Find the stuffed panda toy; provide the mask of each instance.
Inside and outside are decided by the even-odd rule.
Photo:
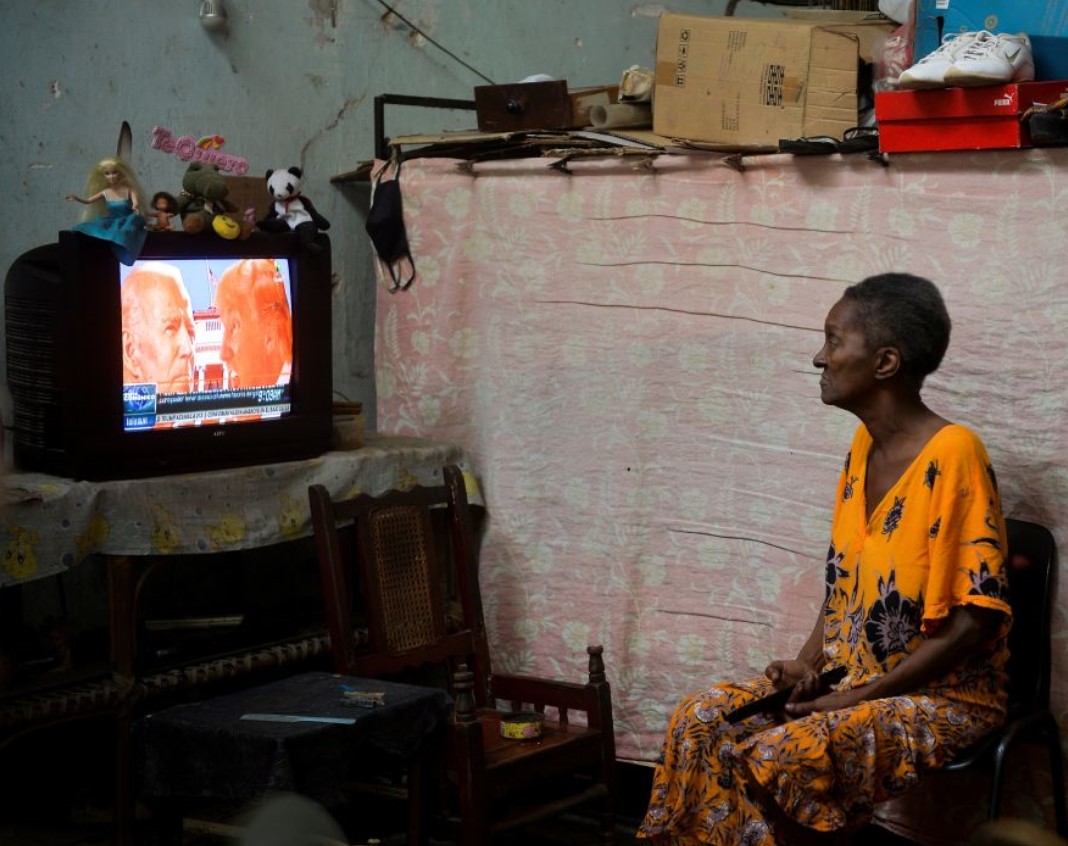
[[[267,188],[273,200],[271,208],[266,216],[255,225],[262,230],[272,232],[295,231],[302,247],[311,252],[321,252],[324,246],[317,241],[317,232],[330,229],[330,223],[318,213],[310,200],[301,193],[302,181],[302,170],[297,167],[291,167],[286,170],[267,170],[266,175]]]

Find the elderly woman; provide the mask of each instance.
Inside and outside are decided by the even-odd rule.
[[[671,720],[640,835],[659,843],[702,843],[753,846],[838,842],[870,818],[875,804],[902,792],[1003,721],[1006,707],[1006,636],[1010,623],[1004,568],[1005,532],[993,467],[977,435],[929,410],[919,395],[925,377],[938,368],[949,342],[950,320],[938,288],[924,278],[886,273],[848,288],[826,317],[824,345],[816,356],[822,402],[854,413],[860,420],[838,482],[826,569],[825,598],[811,634],[795,659],[772,661],[761,680],[713,686],[683,698]],[[728,722],[729,712],[788,685],[794,685],[785,709]],[[818,673],[836,666],[846,674],[832,689],[821,686]]]

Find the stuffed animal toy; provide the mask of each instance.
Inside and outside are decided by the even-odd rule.
[[[295,231],[302,247],[311,252],[322,252],[323,246],[317,240],[318,231],[329,229],[330,223],[318,213],[309,198],[302,194],[302,170],[297,167],[291,167],[286,170],[267,170],[266,177],[268,190],[274,202],[269,212],[257,225],[263,231],[274,232]]]
[[[220,174],[217,166],[194,161],[188,167],[182,181],[182,191],[178,205],[184,231],[191,234],[212,230],[220,236],[229,240],[246,237],[251,233],[251,227],[241,225],[239,218],[234,214],[237,210],[236,205],[227,199],[229,188],[224,177]]]

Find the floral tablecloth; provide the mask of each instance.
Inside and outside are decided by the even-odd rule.
[[[0,516],[3,527],[3,553],[0,562],[0,587],[45,577],[67,570],[94,553],[135,556],[210,553],[263,547],[312,534],[307,489],[311,484],[323,484],[334,496],[350,496],[360,492],[377,494],[393,488],[405,489],[419,483],[441,483],[443,465],[457,463],[464,469],[474,501],[481,501],[461,448],[416,437],[369,436],[363,449],[329,452],[317,458],[207,472],[129,480],[97,482],[76,481],[37,473],[16,473],[4,477],[3,486],[7,504]]]

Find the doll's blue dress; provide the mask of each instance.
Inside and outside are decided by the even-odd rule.
[[[146,238],[145,218],[134,212],[131,198],[123,200],[106,200],[106,214],[77,224],[71,227],[72,231],[80,232],[89,236],[107,241],[118,259],[125,265],[132,265],[140,253]]]

